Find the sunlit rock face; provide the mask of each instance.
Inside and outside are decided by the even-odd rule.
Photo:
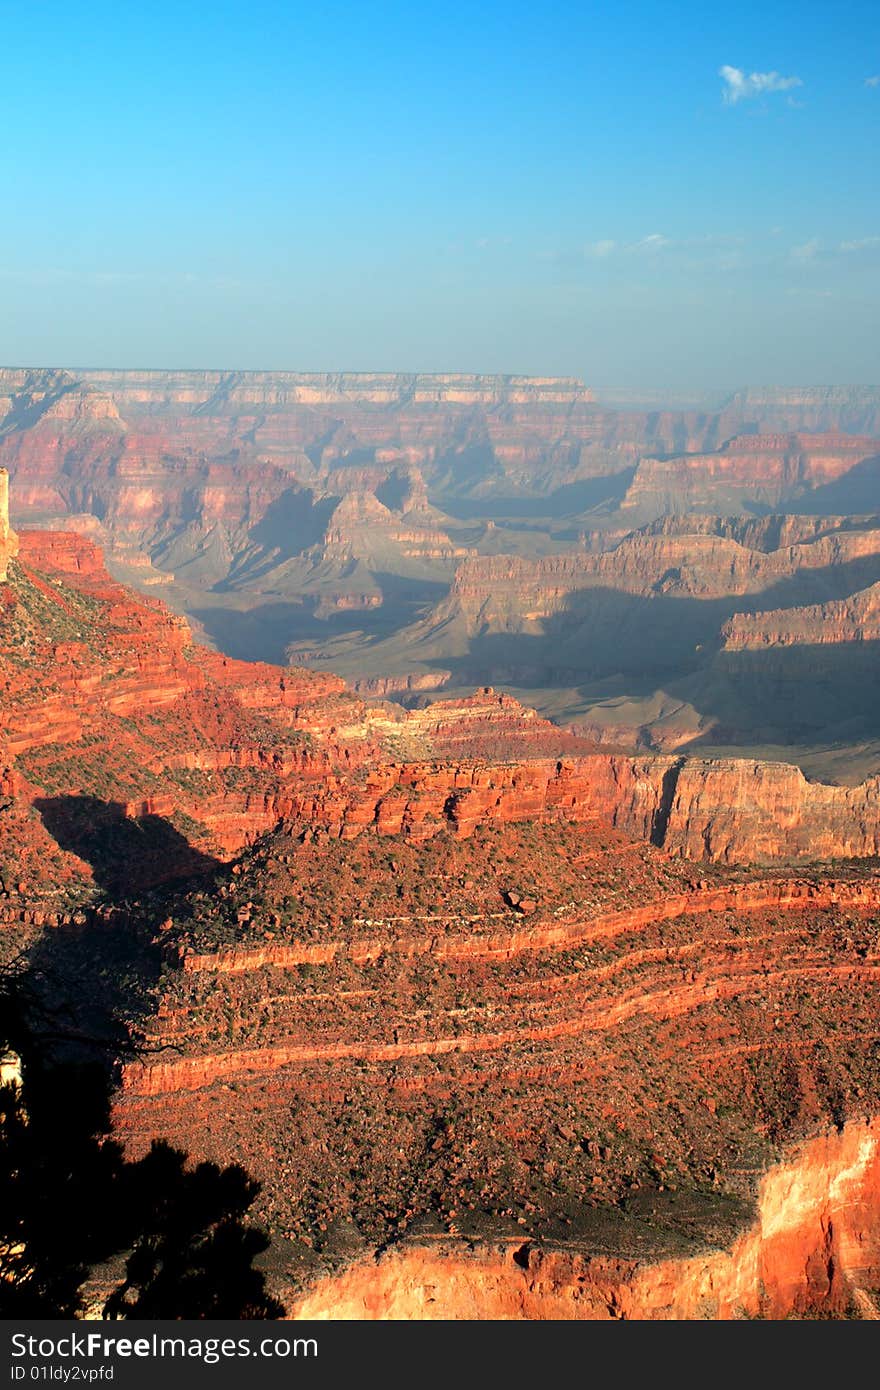
[[[704,1252],[689,1258],[647,1261],[581,1256],[528,1241],[469,1248],[448,1240],[401,1249],[357,1263],[292,1300],[290,1312],[297,1318],[372,1319],[709,1319],[860,1316],[874,1319],[880,1314],[875,1300],[880,1274],[880,1121],[847,1124],[842,1130],[804,1144],[788,1161],[772,1169],[761,1182],[755,1222],[727,1249]]]
[[[9,475],[5,469],[0,469],[0,583],[7,580],[9,561],[15,557],[18,552],[18,538],[9,523]]]
[[[777,433],[740,435],[726,441],[721,449],[708,453],[690,453],[668,458],[642,458],[622,505],[624,509],[638,509],[656,514],[696,511],[719,512],[737,507],[744,499],[773,508],[808,494],[811,490],[834,483],[865,462],[878,456],[877,438],[838,433],[800,434]]]

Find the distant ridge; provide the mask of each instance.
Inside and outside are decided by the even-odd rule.
[[[240,371],[84,369],[76,373],[90,384],[132,399],[147,399],[158,389],[164,399],[184,400],[188,392],[199,394],[205,403],[234,397],[237,401],[261,404],[270,396],[273,404],[318,404],[355,403],[389,405],[426,404],[472,404],[476,405],[593,403],[594,395],[579,378],[507,374],[348,372]]]

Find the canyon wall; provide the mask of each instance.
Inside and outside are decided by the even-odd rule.
[[[880,1121],[850,1122],[842,1131],[809,1141],[761,1180],[755,1223],[728,1248],[684,1258],[640,1262],[607,1256],[592,1256],[530,1242],[467,1249],[448,1239],[389,1250],[322,1280],[304,1294],[292,1294],[288,1316],[305,1319],[528,1319],[550,1320],[707,1319],[880,1316],[876,1295],[880,1277]]]
[[[621,486],[638,464],[625,505],[667,511],[672,490],[677,511],[691,498],[698,511],[732,491],[764,502],[830,480],[877,451],[874,438],[848,436],[846,393],[833,406],[805,398],[762,407],[745,398],[717,413],[690,411],[614,411],[597,405],[583,383],[573,378],[221,372],[30,371],[4,369],[0,371],[0,461],[16,474],[16,514],[41,519],[64,511],[91,512],[112,527],[158,543],[164,524],[255,525],[292,481],[338,493],[363,484],[364,470],[422,466],[434,494],[545,496],[578,481],[615,477]],[[754,433],[789,413],[788,430],[809,428],[801,420],[828,422],[836,434]],[[226,507],[220,494],[233,492],[237,497]]]
[[[286,1292],[296,1310],[346,1308],[357,1316],[398,1316],[419,1309],[418,1272],[429,1214],[447,1277],[438,1313],[550,1316],[572,1300],[563,1264],[545,1302],[518,1301],[522,1272],[559,1257],[575,1265],[583,1315],[590,1316],[592,1276],[609,1270],[630,1316],[685,1316],[706,1297],[706,1315],[778,1315],[792,1308],[840,1313],[853,1283],[870,1290],[877,1241],[869,1214],[876,1205],[873,1146],[829,1144],[806,1169],[789,1169],[773,1188],[774,1165],[790,1163],[792,1142],[858,1125],[880,1105],[875,1054],[880,886],[867,865],[793,875],[690,866],[598,824],[482,824],[464,839],[447,830],[422,843],[364,835],[341,841],[282,827],[177,903],[159,936],[164,958],[159,1009],[142,1024],[143,1055],[125,1068],[114,1111],[118,1136],[136,1153],[156,1134],[174,1138],[215,1161],[242,1160],[265,1185],[262,1210],[272,1226],[313,1253]],[[824,1224],[838,1195],[837,1234]],[[836,1283],[823,1251],[841,1262]]]
[[[544,721],[510,697],[489,689],[413,711],[364,703],[331,674],[234,661],[194,646],[187,625],[155,599],[139,599],[109,579],[95,544],[78,534],[30,532],[22,536],[19,583],[9,585],[3,676],[7,693],[0,726],[6,761],[45,794],[102,791],[102,801],[127,806],[162,798],[168,814],[184,814],[228,854],[285,819],[319,826],[346,839],[366,832],[426,839],[445,826],[466,837],[479,825],[545,819],[601,820],[680,856],[736,862],[877,855],[880,795],[876,778],[850,788],[811,783],[791,764],[746,759],[618,755],[591,751],[591,744]]]
[[[773,647],[807,646],[873,642],[880,640],[880,584],[875,584],[846,598],[816,605],[800,606],[758,614],[742,613],[732,617],[723,629],[725,651],[762,650]]]
[[[291,1257],[285,1275],[291,1308],[393,1316],[426,1306],[440,1258],[449,1315],[772,1316],[874,1306],[875,1137],[857,1126],[880,1111],[876,1063],[880,837],[880,780],[849,788],[811,783],[793,766],[760,760],[604,754],[491,687],[412,711],[360,698],[332,674],[237,661],[197,646],[184,620],[110,579],[96,545],[80,534],[27,532],[2,594],[0,912],[6,942],[59,951],[91,1008],[100,990],[130,987],[104,953],[141,941],[150,987],[123,1000],[139,1056],[124,1067],[113,1108],[117,1135],[136,1154],[159,1136],[215,1163],[242,1162],[262,1185],[257,1213]],[[726,581],[748,584],[768,566],[817,570],[706,531],[690,555],[744,552]],[[873,530],[824,527],[789,549],[871,559]],[[653,535],[657,566],[668,564],[679,537]],[[804,1164],[790,1143],[832,1131]],[[837,859],[850,862],[789,870],[780,861]],[[439,1222],[443,1244],[426,1242],[419,1221]],[[744,1221],[758,1193],[758,1224]]]
[[[653,514],[708,511],[717,513],[735,509],[746,500],[773,508],[806,495],[811,490],[836,481],[867,460],[878,458],[880,443],[875,437],[838,434],[761,434],[737,435],[713,453],[692,452],[676,457],[646,457],[641,460],[621,505],[621,509]]]
[[[292,405],[342,405],[353,402],[380,406],[418,404],[494,405],[507,404],[570,404],[593,401],[592,394],[577,377],[536,377],[512,375],[371,373],[248,372],[89,370],[83,374],[89,382],[117,397],[123,403],[165,408],[172,405],[234,411],[253,406],[277,409]]]
[[[766,551],[730,536],[698,530],[684,534],[679,526],[672,534],[659,533],[652,527],[625,537],[612,550],[598,553],[576,551],[532,560],[506,556],[472,558],[459,566],[449,597],[437,610],[437,622],[460,609],[475,621],[490,622],[519,617],[527,621],[548,617],[562,609],[569,594],[583,588],[604,588],[646,597],[660,595],[707,599],[760,593],[786,580],[815,571],[864,564],[868,573],[880,556],[880,526],[824,531]]]

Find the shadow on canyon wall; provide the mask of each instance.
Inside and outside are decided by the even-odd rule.
[[[431,608],[448,594],[448,584],[378,572],[371,577],[382,593],[383,604],[373,608],[320,611],[321,594],[305,594],[298,600],[256,604],[245,610],[217,605],[192,611],[216,648],[234,658],[287,664],[289,650],[294,662],[314,660],[320,668],[332,670],[334,658],[342,663],[356,650],[361,675],[389,675],[405,669],[408,660],[423,666],[452,669],[464,684],[510,684],[540,689],[618,674],[670,680],[704,667],[721,645],[721,627],[734,615],[813,605],[846,598],[880,580],[880,555],[866,556],[841,564],[800,571],[756,593],[701,599],[667,593],[682,581],[677,569],[659,578],[651,595],[636,595],[608,586],[577,589],[568,594],[563,610],[545,621],[543,634],[483,632],[471,639],[467,655],[450,659],[444,649],[456,617],[438,619],[436,635],[431,626]]]
[[[596,699],[596,684],[606,683],[602,697],[643,698],[659,687],[689,703],[716,726],[704,741],[801,743],[813,739],[877,738],[880,734],[880,708],[876,696],[880,667],[880,641],[816,644],[737,651],[723,650],[718,631],[731,613],[731,602],[637,597],[610,590],[585,590],[572,595],[564,611],[546,620],[542,633],[484,633],[472,638],[467,654],[457,658],[437,657],[437,666],[452,671],[452,686],[507,685],[520,689],[576,688],[585,699]]]
[[[390,638],[413,622],[448,592],[448,585],[437,581],[409,578],[378,571],[370,577],[381,591],[382,603],[377,607],[331,610],[321,616],[317,611],[321,602],[321,594],[306,593],[298,601],[262,603],[246,610],[219,606],[195,609],[192,614],[216,647],[231,658],[287,665],[287,647],[300,643],[328,643],[338,638],[356,634],[375,644]]]
[[[317,501],[312,490],[291,488],[268,506],[261,519],[250,531],[250,539],[259,547],[275,552],[275,565],[282,558],[295,556],[312,547],[321,544],[329,521],[340,500],[338,496],[321,497]]]
[[[127,815],[124,806],[82,794],[37,798],[34,803],[47,829],[62,849],[72,852],[91,866],[96,883],[112,897],[132,897],[157,884],[192,877],[216,868],[217,860],[192,846],[174,825],[159,815],[149,814],[138,817]]]
[[[708,670],[692,685],[692,697],[701,712],[717,720],[717,726],[689,747],[698,749],[700,743],[747,743],[758,735],[768,742],[781,745],[872,740],[880,738],[880,704],[876,698],[880,675],[880,641],[810,644],[772,649],[720,652]]]
[[[600,507],[612,510],[619,506],[635,475],[635,466],[618,472],[565,484],[544,496],[504,496],[493,493],[489,496],[473,498],[451,496],[444,492],[432,492],[430,500],[448,515],[458,520],[473,520],[526,519],[530,521],[573,518]]]
[[[185,1153],[159,1142],[137,1161],[126,1160],[120,1145],[109,1137],[109,1096],[106,1074],[101,1065],[53,1059],[43,1048],[32,1017],[20,1016],[20,987],[0,1003],[0,1032],[21,1058],[22,1084],[0,1087],[0,1316],[7,1318],[73,1317],[84,1312],[108,1318],[275,1318],[283,1309],[266,1293],[264,1276],[252,1262],[269,1245],[265,1233],[245,1221],[259,1188],[237,1164],[222,1169],[208,1162],[189,1167]]]
[[[790,507],[790,511],[812,515],[853,515],[875,513],[880,505],[880,455],[863,460],[850,469],[839,479],[811,490]]]
[[[88,1309],[107,1318],[273,1318],[281,1314],[253,1260],[268,1247],[268,1237],[246,1219],[260,1188],[239,1165],[190,1164],[184,1152],[158,1143],[133,1161],[111,1137],[110,1109],[120,1064],[143,1055],[141,1023],[154,1009],[163,965],[155,933],[158,921],[174,906],[174,889],[169,886],[132,908],[133,885],[166,854],[191,871],[215,866],[210,856],[193,857],[182,835],[156,815],[126,823],[119,809],[87,797],[61,797],[42,802],[44,821],[60,843],[91,861],[108,898],[99,911],[86,907],[65,924],[45,928],[30,946],[0,972],[0,1051],[19,1061],[19,1078],[0,1088],[0,1317],[73,1317]]]

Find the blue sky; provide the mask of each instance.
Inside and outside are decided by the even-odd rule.
[[[566,372],[599,384],[722,387],[749,382],[868,382],[880,380],[880,193],[878,189],[880,10],[876,3],[600,4],[350,4],[248,3],[113,5],[36,0],[30,5],[0,3],[0,104],[4,136],[0,174],[0,361],[13,363]]]

